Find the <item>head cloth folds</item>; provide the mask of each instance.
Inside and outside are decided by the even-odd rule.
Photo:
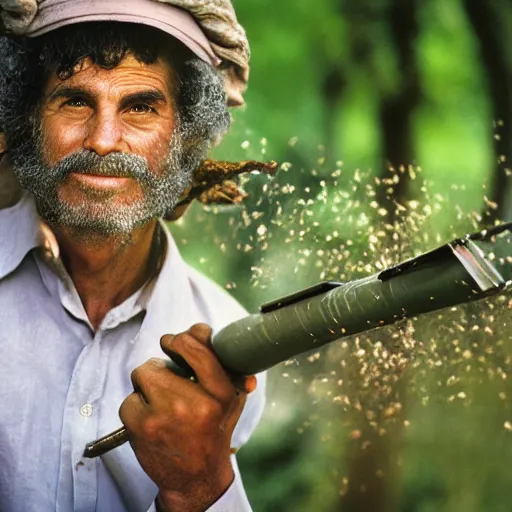
[[[225,87],[228,98],[228,106],[240,106],[244,104],[243,94],[247,86],[249,75],[249,65],[250,53],[248,41],[244,30],[237,20],[235,12],[230,0],[138,0],[150,9],[152,4],[167,4],[171,7],[179,8],[189,13],[197,23],[207,38],[214,53],[221,61],[220,69],[224,77]],[[47,3],[55,2],[55,0],[0,0],[0,8],[1,32],[19,35],[30,35],[31,24],[36,20],[39,8],[44,8]],[[72,2],[75,0],[59,0],[63,2]],[[119,0],[120,4],[124,1]]]

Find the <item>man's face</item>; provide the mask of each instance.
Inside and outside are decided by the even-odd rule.
[[[45,85],[40,113],[37,159],[40,167],[31,162],[17,165],[16,171],[25,187],[34,193],[42,216],[55,225],[104,234],[127,232],[174,207],[190,180],[190,171],[179,169],[182,147],[180,138],[175,129],[176,123],[172,87],[173,75],[169,65],[163,59],[149,65],[141,63],[129,54],[113,70],[106,70],[87,61],[80,64],[70,78],[64,81],[53,75]]]

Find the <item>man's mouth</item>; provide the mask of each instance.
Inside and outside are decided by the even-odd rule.
[[[95,188],[114,190],[126,187],[133,179],[125,176],[110,176],[103,174],[100,175],[96,174],[91,174],[71,172],[69,175],[70,180],[75,181],[86,187]]]

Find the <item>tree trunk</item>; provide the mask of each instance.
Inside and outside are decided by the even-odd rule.
[[[381,368],[362,371],[361,362],[353,359],[346,367],[345,380],[353,402],[360,402],[353,411],[344,413],[339,422],[350,424],[352,432],[348,447],[345,474],[346,484],[336,504],[331,508],[332,512],[338,511],[349,512],[369,511],[374,512],[394,512],[397,508],[398,499],[397,490],[400,479],[400,460],[402,452],[404,421],[406,413],[407,363],[399,363],[392,370]],[[392,357],[396,356],[396,361],[407,361],[401,356],[403,349],[393,337],[397,327],[380,330],[377,339],[375,334],[367,341],[372,344],[378,339],[388,348]],[[401,336],[409,336],[401,328]]]
[[[323,79],[323,93],[325,104],[325,136],[326,160],[328,164],[332,166],[339,157],[339,147],[336,141],[336,128],[337,112],[346,84],[346,78],[341,66],[336,67],[332,66],[326,73]]]
[[[464,0],[466,12],[478,38],[482,61],[488,78],[488,82],[491,95],[492,109],[495,127],[495,162],[490,196],[491,206],[486,208],[484,219],[485,224],[499,219],[508,221],[512,220],[512,180],[509,176],[511,167],[512,151],[512,60],[509,56],[512,43],[512,3],[508,0],[488,0],[482,1]]]
[[[421,91],[415,47],[415,41],[418,35],[417,6],[415,0],[389,0],[386,20],[390,28],[397,58],[398,80],[397,88],[391,93],[384,93],[381,99],[380,110],[381,135],[382,139],[382,152],[386,162],[386,167],[383,174],[384,179],[392,179],[395,172],[400,180],[383,187],[379,198],[382,206],[387,209],[393,220],[395,211],[394,202],[402,203],[406,199],[408,191],[408,167],[414,163],[414,150],[412,126],[414,112],[421,98]]]

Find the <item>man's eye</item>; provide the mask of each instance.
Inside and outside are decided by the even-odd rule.
[[[155,112],[153,108],[146,104],[135,104],[130,107],[130,111],[139,114]]]
[[[77,98],[71,98],[65,102],[64,105],[69,106],[75,108],[79,108],[87,106],[87,104],[83,99]]]

